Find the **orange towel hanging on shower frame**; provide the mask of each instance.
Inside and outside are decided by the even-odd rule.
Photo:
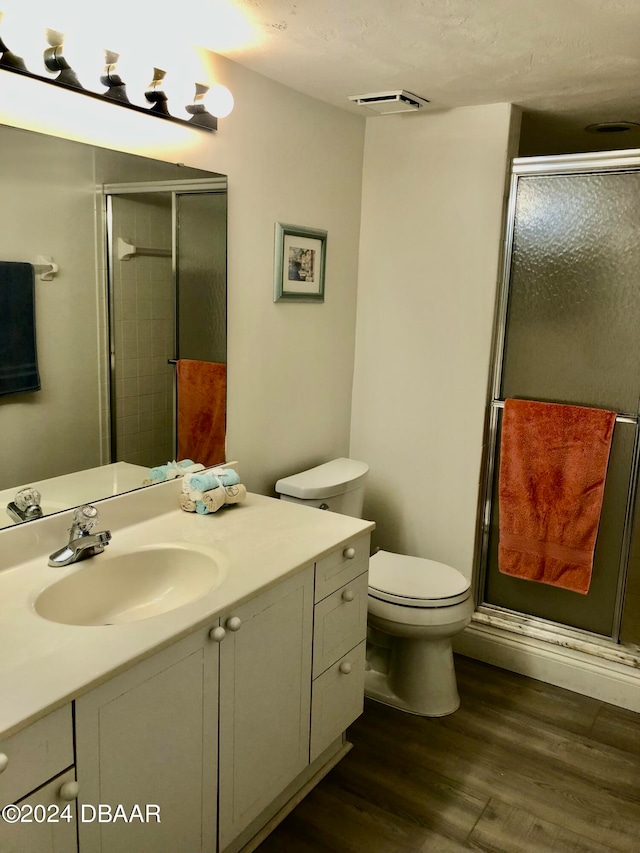
[[[498,567],[502,573],[586,594],[589,589],[616,413],[592,408],[507,399],[505,403],[502,427],[499,485],[499,532]]]

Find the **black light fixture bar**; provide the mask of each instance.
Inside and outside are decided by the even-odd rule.
[[[106,68],[99,80],[108,87],[106,93],[98,93],[83,88],[74,72],[65,59],[63,53],[56,48],[51,48],[45,52],[44,61],[50,70],[60,72],[56,79],[33,73],[27,69],[22,59],[12,52],[0,38],[0,69],[60,88],[75,92],[100,101],[106,101],[132,111],[147,115],[152,115],[188,127],[213,132],[217,130],[217,118],[207,111],[202,101],[208,87],[201,84],[194,84],[194,101],[183,108],[193,116],[189,119],[181,119],[171,114],[168,109],[166,96],[162,90],[161,82],[166,72],[154,68],[154,77],[144,95],[152,105],[148,108],[131,103],[127,97],[125,84],[117,74],[115,62],[117,55],[106,52]]]

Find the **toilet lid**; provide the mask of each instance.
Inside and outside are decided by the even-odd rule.
[[[460,603],[470,596],[470,583],[459,571],[445,564],[427,559],[379,551],[371,557],[369,571],[369,591],[375,598],[416,607],[441,607]]]

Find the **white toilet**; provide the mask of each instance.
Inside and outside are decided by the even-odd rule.
[[[367,661],[365,694],[376,700],[418,715],[436,717],[453,713],[460,705],[454,668],[451,639],[469,624],[474,609],[469,582],[457,569],[432,560],[379,551],[371,557],[369,571]],[[340,458],[278,481],[275,488],[282,499],[357,517],[361,516],[368,465],[355,460]]]

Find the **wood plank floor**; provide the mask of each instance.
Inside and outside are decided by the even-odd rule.
[[[462,705],[456,713],[443,719],[418,718],[367,700],[364,714],[348,731],[354,748],[262,844],[256,853],[453,853],[470,849],[498,853],[638,853],[640,849],[640,715],[459,656],[455,662]]]

